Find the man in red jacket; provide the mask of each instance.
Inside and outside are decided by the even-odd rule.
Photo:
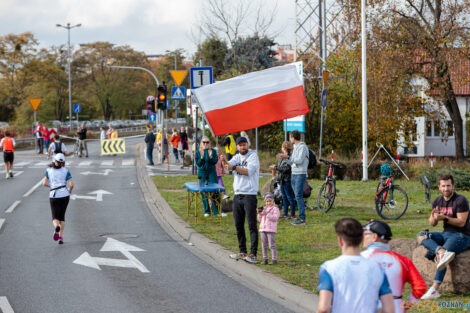
[[[362,256],[375,261],[381,265],[385,272],[393,294],[395,305],[395,313],[401,313],[405,312],[405,306],[402,297],[402,293],[405,282],[411,283],[412,291],[407,301],[416,301],[420,299],[426,291],[426,283],[416,268],[412,261],[408,258],[390,250],[388,243],[391,240],[392,232],[388,224],[382,221],[377,220],[373,220],[364,227],[363,247],[367,249],[361,253]]]

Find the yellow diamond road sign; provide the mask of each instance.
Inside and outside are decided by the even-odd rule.
[[[185,70],[170,70],[170,74],[172,75],[174,81],[177,86],[181,86],[180,85],[186,76],[187,75],[187,71]]]
[[[42,100],[42,98],[31,98],[27,100],[30,102],[30,103],[34,111],[36,111],[40,104],[41,104]]]
[[[125,143],[124,139],[108,139],[104,140],[101,140],[101,153],[102,155],[113,154],[122,154],[126,152],[125,149]]]

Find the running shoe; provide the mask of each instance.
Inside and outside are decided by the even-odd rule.
[[[438,291],[433,287],[430,287],[426,293],[421,297],[421,300],[425,300],[436,299],[440,297],[440,295]]]
[[[243,259],[248,255],[245,253],[233,253],[235,254],[231,254],[228,256],[232,259],[238,260]]]
[[[6,173],[6,179],[9,179],[10,178],[10,174],[8,173]]]
[[[293,225],[304,225],[305,223],[305,221],[301,219],[298,219],[290,223]]]
[[[12,179],[13,175],[13,172],[11,171],[9,171],[10,176]]]
[[[204,217],[210,217],[210,214],[206,213],[205,212]]]
[[[63,243],[63,239],[64,238],[60,237],[58,239],[58,244],[63,244],[64,242]]]
[[[255,255],[254,254],[250,254],[250,255],[245,257],[244,260],[249,263],[254,264],[257,262],[257,259]]]
[[[436,261],[438,261],[437,268],[437,270],[441,270],[445,268],[447,264],[451,262],[454,258],[455,256],[455,252],[448,251],[444,251],[446,252],[439,254],[439,257],[436,256]]]
[[[60,236],[59,237],[60,226],[56,226],[55,231],[54,229],[53,240],[55,241],[59,240]]]

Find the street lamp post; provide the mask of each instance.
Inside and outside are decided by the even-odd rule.
[[[61,27],[68,30],[68,39],[67,43],[68,47],[68,58],[67,56],[68,64],[68,80],[69,100],[69,114],[70,130],[72,130],[72,106],[71,101],[72,103],[71,94],[71,58],[70,37],[70,30],[73,28],[82,26],[80,25],[82,24],[78,24],[71,26],[68,22],[66,26],[64,26],[60,24],[56,24],[56,27]]]

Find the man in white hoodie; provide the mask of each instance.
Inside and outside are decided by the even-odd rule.
[[[309,150],[305,143],[301,139],[300,131],[295,130],[290,133],[290,142],[294,144],[294,148],[290,157],[286,154],[277,154],[278,158],[288,159],[287,163],[291,166],[292,173],[291,176],[291,182],[298,208],[298,219],[292,222],[293,225],[301,225],[305,223],[306,216],[305,215],[305,205],[303,197],[304,186],[307,176]]]
[[[233,187],[235,195],[233,202],[233,213],[239,246],[239,253],[231,254],[230,257],[237,260],[242,259],[250,263],[256,263],[256,259],[258,243],[257,218],[257,195],[259,188],[259,171],[260,167],[258,155],[255,151],[248,148],[248,143],[246,137],[239,137],[236,141],[237,149],[239,153],[234,155],[231,160],[227,162],[222,154],[221,158],[226,169],[233,171],[234,177]],[[249,256],[247,253],[245,227],[244,227],[246,217],[250,234],[251,247]]]

